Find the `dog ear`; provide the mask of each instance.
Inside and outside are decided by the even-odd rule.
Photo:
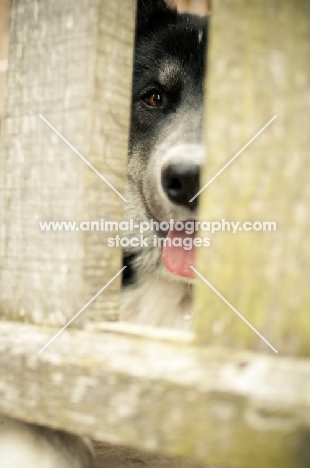
[[[138,0],[137,5],[137,30],[143,30],[147,25],[150,21],[152,19],[156,20],[156,16],[164,14],[169,17],[176,14],[176,8],[172,0]]]

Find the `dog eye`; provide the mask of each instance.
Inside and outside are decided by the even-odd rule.
[[[156,108],[162,107],[163,103],[163,99],[162,95],[159,91],[155,91],[153,90],[142,98],[143,100],[148,106],[153,107],[158,107]]]

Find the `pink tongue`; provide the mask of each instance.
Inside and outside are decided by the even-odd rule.
[[[195,248],[193,245],[189,250],[185,250],[183,246],[183,239],[187,238],[192,240],[192,243],[195,238],[195,234],[194,233],[190,235],[183,231],[170,230],[167,236],[166,241],[163,248],[162,255],[162,261],[164,265],[171,273],[184,277],[190,278],[194,277],[194,271],[189,267],[194,266],[194,254]],[[178,245],[176,246],[173,245],[174,241]],[[178,237],[178,241],[176,240]]]

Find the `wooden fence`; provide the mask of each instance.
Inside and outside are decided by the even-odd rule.
[[[218,232],[211,236],[211,247],[198,253],[195,334],[136,327],[102,320],[117,318],[120,281],[116,279],[78,319],[72,323],[42,354],[37,353],[74,314],[121,269],[121,253],[101,247],[107,239],[94,233],[40,233],[38,220],[103,218],[115,221],[122,219],[122,201],[39,117],[40,113],[102,174],[123,194],[128,140],[135,9],[135,0],[13,1],[10,35],[8,94],[1,155],[0,191],[0,411],[14,417],[91,436],[98,439],[186,456],[229,468],[310,468],[310,306],[309,191],[310,43],[310,6],[308,0],[255,0],[251,2],[222,0],[213,6],[206,95],[206,122],[207,162],[202,184],[206,183],[266,125],[270,124],[201,195],[201,219],[260,222],[277,221],[277,232]]]

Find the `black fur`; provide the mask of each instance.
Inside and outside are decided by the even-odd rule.
[[[140,154],[146,158],[150,151],[150,145],[154,145],[156,136],[160,134],[160,127],[164,126],[170,119],[171,115],[177,112],[187,103],[192,107],[197,103],[201,105],[203,97],[203,86],[206,58],[205,54],[206,48],[205,43],[197,55],[197,31],[201,28],[206,29],[207,23],[206,17],[201,18],[195,15],[177,13],[175,9],[170,9],[163,0],[139,0],[138,6],[136,42],[134,68],[132,104],[131,145],[131,153],[139,138],[139,144],[145,142],[145,150]],[[167,99],[167,103],[162,113],[150,111],[141,105],[141,98],[143,94],[154,87],[163,91]],[[163,61],[173,59],[177,60],[182,68],[182,74],[177,70],[171,70],[171,75],[167,83],[162,84],[159,79],[160,67]],[[159,129],[154,134],[154,125]]]
[[[123,256],[123,266],[127,266],[125,270],[123,270],[122,279],[122,283],[123,287],[126,287],[135,284],[136,276],[136,272],[134,266],[134,261],[137,256],[137,254],[128,254],[126,255],[124,251]]]
[[[161,27],[169,23],[169,21],[177,16],[177,12],[175,7],[164,0],[138,0],[137,13],[137,32],[140,33],[144,30],[148,30],[150,26],[157,24]]]

